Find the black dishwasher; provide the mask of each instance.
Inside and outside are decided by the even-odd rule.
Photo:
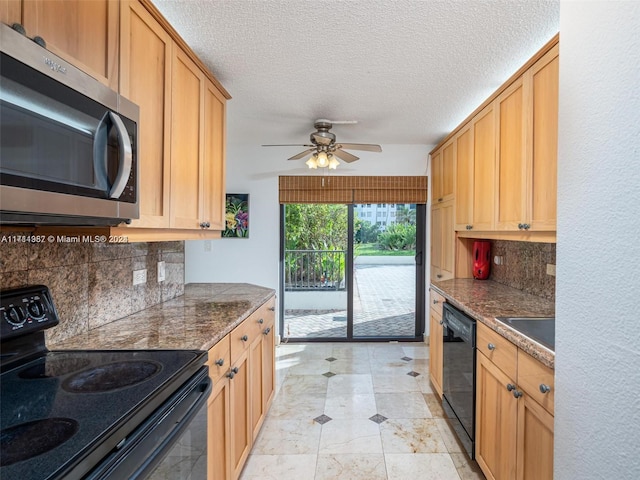
[[[444,303],[443,308],[443,398],[443,408],[450,423],[471,459],[474,459],[475,417],[475,383],[476,361],[475,349],[476,343],[476,321],[448,303]]]

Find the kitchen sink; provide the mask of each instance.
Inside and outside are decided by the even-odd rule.
[[[523,334],[531,338],[537,342],[552,350],[555,350],[555,317],[497,317],[497,319]]]

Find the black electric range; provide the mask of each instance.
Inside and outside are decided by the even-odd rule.
[[[44,340],[44,329],[58,324],[58,317],[48,289],[42,285],[0,292],[0,308],[2,373],[0,377],[1,404],[0,408],[1,426],[0,478],[4,480],[94,478],[120,478],[124,471],[116,469],[116,465],[131,463],[127,476],[146,478],[140,473],[134,475],[162,443],[166,443],[179,419],[168,421],[164,433],[150,432],[173,412],[199,410],[211,390],[206,363],[207,354],[203,351],[167,350],[117,350],[47,351]],[[185,402],[196,403],[196,396],[198,405],[181,406]],[[136,447],[146,442],[147,446],[142,449]],[[146,465],[144,470],[149,471],[153,465]]]

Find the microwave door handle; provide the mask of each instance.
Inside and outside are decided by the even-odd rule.
[[[104,192],[108,192],[109,186],[107,167],[107,148],[108,128],[107,121],[108,113],[106,113],[99,122],[95,132],[93,148],[94,171],[96,178],[97,187]]]
[[[120,117],[116,114],[110,111],[109,116],[115,127],[119,141],[119,163],[117,176],[109,193],[110,198],[119,198],[126,186],[132,169],[132,146],[125,126]]]

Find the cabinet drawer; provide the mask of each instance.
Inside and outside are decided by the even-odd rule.
[[[231,332],[230,337],[231,365],[235,364],[237,360],[241,357],[244,352],[248,350],[250,345],[257,336],[259,332],[256,328],[254,322],[252,322],[252,315],[246,319]]]
[[[477,322],[477,349],[481,352],[499,368],[512,379],[516,379],[517,359],[517,347],[506,339],[482,323]]]
[[[230,348],[230,342],[229,335],[227,335],[210,349],[208,353],[208,359],[207,364],[209,368],[209,375],[213,383],[216,383],[223,375],[227,373],[231,365]]]
[[[437,311],[441,316],[442,312],[442,306],[445,301],[446,301],[445,297],[441,295],[433,290],[430,290],[430,300],[429,304],[432,309]]]
[[[275,297],[274,296],[246,319],[245,322],[249,322],[254,328],[254,335],[262,334],[267,328],[273,328],[275,317]]]
[[[523,351],[518,349],[518,376],[517,380],[518,388],[531,397],[553,415],[554,413],[554,393],[555,389],[554,380],[554,371]]]

